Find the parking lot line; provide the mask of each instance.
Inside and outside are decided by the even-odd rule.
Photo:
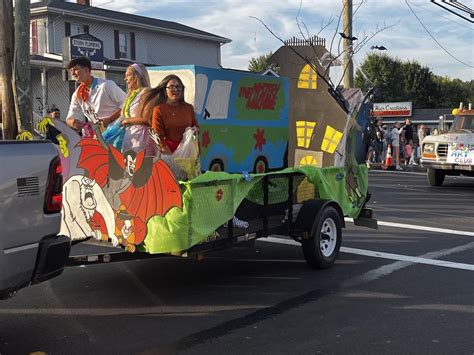
[[[383,226],[399,228],[417,230],[433,232],[446,234],[450,234],[467,236],[474,237],[474,232],[450,229],[441,228],[425,226],[400,223],[382,221],[378,221],[378,226]],[[353,223],[353,219],[345,217],[345,222]]]
[[[355,248],[341,247],[341,252],[352,254],[367,256],[386,259],[401,261],[406,261],[411,263],[422,264],[465,270],[474,271],[474,265],[433,259],[396,254],[374,251],[359,249]],[[470,248],[467,247],[466,250]]]
[[[403,261],[411,263],[437,266],[472,271],[474,271],[474,265],[470,264],[459,263],[440,260],[422,257],[416,257],[398,254],[352,248],[345,247],[341,247],[340,251],[345,253],[380,258],[392,260]],[[258,241],[289,245],[300,246],[300,243],[293,240],[274,237],[269,237],[260,239]],[[448,255],[455,252],[459,252],[471,249],[474,247],[474,242],[465,245],[457,247],[447,251],[439,251],[440,255]]]

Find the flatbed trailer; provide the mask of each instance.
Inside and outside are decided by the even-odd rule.
[[[244,246],[252,246],[257,239],[263,238],[273,235],[285,235],[301,243],[305,260],[310,267],[318,269],[330,268],[335,262],[338,256],[342,240],[342,229],[345,225],[343,208],[334,200],[317,198],[317,192],[312,184],[308,183],[305,174],[300,172],[265,174],[260,180],[249,192],[237,209],[234,216],[220,226],[206,238],[188,249],[169,253],[151,253],[139,250],[133,253],[128,252],[121,248],[108,249],[104,252],[70,256],[68,266],[89,265],[169,256],[202,258],[208,253],[230,248]],[[376,221],[372,217],[372,210],[363,207],[355,220],[356,224],[376,228]],[[206,187],[217,184],[217,180],[195,184],[194,188]],[[113,246],[109,243],[93,241],[92,245]],[[90,239],[81,243],[90,243]]]

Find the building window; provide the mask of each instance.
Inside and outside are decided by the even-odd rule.
[[[120,58],[128,58],[128,37],[126,33],[120,32],[119,33],[119,48]]]
[[[37,54],[38,52],[38,34],[37,21],[32,21],[31,24],[30,43],[30,50],[31,54]]]
[[[70,31],[70,35],[72,36],[84,33],[83,28],[83,26],[78,24],[72,23],[71,24]]]

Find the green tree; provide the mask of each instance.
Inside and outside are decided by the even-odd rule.
[[[365,91],[372,87],[376,87],[376,92],[377,100],[382,101],[404,101],[402,90],[403,85],[402,64],[400,60],[391,58],[391,57],[385,54],[379,54],[371,53],[365,59],[361,66],[362,71],[357,68],[355,79],[355,86]]]
[[[413,106],[419,108],[432,108],[437,106],[440,95],[440,88],[435,81],[435,77],[428,67],[424,67],[415,61],[407,61],[402,63],[403,86],[402,91],[405,98],[409,98],[413,103]]]
[[[459,79],[451,79],[448,77],[435,76],[435,81],[439,86],[440,90],[440,94],[439,101],[442,102],[443,107],[457,107],[461,101],[466,104],[470,103],[474,103],[474,79],[469,82],[464,82]]]
[[[415,108],[452,107],[457,107],[461,101],[466,104],[470,103],[474,103],[474,81],[464,82],[461,80],[438,76],[431,72],[429,68],[415,61],[402,61],[398,59],[393,59],[386,54],[370,53],[363,61],[361,68],[356,71],[355,82],[355,86],[367,92],[372,87],[376,87],[376,101],[412,101]]]
[[[248,69],[249,71],[254,72],[260,73],[270,68],[271,69],[277,73],[279,73],[280,69],[278,65],[274,63],[269,63],[269,59],[272,55],[272,51],[270,53],[262,55],[258,57],[252,57],[249,62]]]

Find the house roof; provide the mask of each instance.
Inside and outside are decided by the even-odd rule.
[[[54,58],[51,56],[46,56],[34,54],[30,56],[31,66],[36,66],[56,68],[63,68],[63,63],[62,59]],[[134,61],[127,60],[123,59],[111,59],[104,57],[104,64],[109,66],[109,70],[113,70],[124,71],[130,65],[134,63]],[[158,66],[155,64],[151,64],[143,63],[146,67],[151,66]],[[60,57],[60,55],[56,55],[54,56]]]
[[[447,115],[451,115],[452,112],[452,108],[437,108],[435,109],[414,109],[413,112],[411,120],[421,121],[426,120],[439,120],[439,116]]]
[[[230,43],[230,39],[174,22],[136,15],[90,6],[58,0],[45,0],[40,2],[31,4],[31,15],[37,15],[47,13],[54,13],[85,18],[89,20],[93,20],[107,22],[111,22],[115,24],[125,25],[161,32],[213,41],[220,43]]]

